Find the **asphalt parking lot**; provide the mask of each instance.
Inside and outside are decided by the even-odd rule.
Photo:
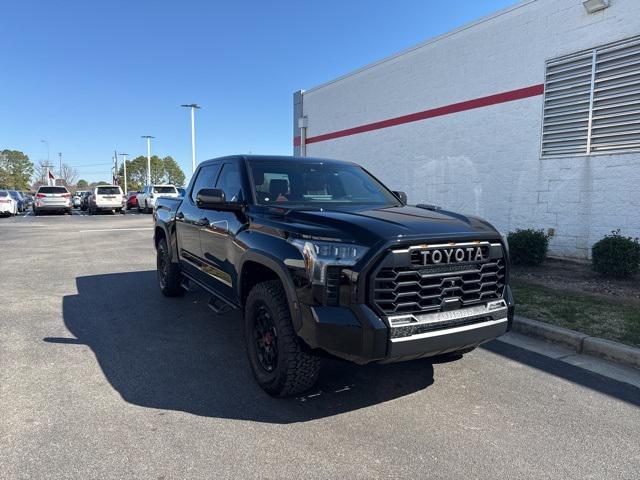
[[[156,287],[151,215],[91,215],[0,218],[0,326],[0,477],[5,478],[324,478],[638,478],[640,463],[640,388],[498,340],[456,361],[436,363],[426,360],[393,365],[361,367],[327,360],[317,388],[305,396],[283,400],[270,398],[254,383],[244,353],[239,315],[217,317],[206,307],[207,296],[197,291],[178,299],[164,298]]]

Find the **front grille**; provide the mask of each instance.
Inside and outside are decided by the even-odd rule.
[[[404,264],[396,258],[385,261],[373,272],[371,300],[376,308],[386,315],[392,315],[443,311],[447,309],[460,308],[502,298],[505,285],[506,268],[501,248],[493,249],[494,255],[481,262],[471,262],[442,265],[417,266],[409,253]],[[394,251],[388,255],[393,256]]]
[[[340,287],[341,267],[335,266],[327,267],[326,278],[326,304],[330,306],[337,306],[339,303],[339,291]]]

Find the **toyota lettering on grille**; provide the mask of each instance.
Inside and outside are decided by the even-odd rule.
[[[472,246],[470,247],[460,247],[432,249],[424,250],[420,252],[420,257],[423,265],[431,265],[448,264],[468,262],[482,262],[485,258],[481,246]]]

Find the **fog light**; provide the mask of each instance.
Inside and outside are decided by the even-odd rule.
[[[583,5],[589,14],[595,13],[602,10],[607,9],[610,5],[610,0],[584,0]]]

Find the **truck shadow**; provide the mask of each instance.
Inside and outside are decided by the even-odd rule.
[[[326,360],[317,387],[303,396],[287,399],[275,399],[264,393],[255,383],[249,368],[244,348],[240,314],[217,317],[206,306],[208,298],[200,292],[190,293],[181,298],[173,299],[162,296],[156,286],[155,270],[77,277],[77,294],[63,297],[63,314],[66,327],[75,338],[44,338],[46,342],[64,345],[71,349],[75,343],[91,347],[106,378],[126,402],[150,408],[183,411],[197,415],[275,423],[302,422],[347,412],[408,395],[426,388],[433,383],[433,362],[428,360],[400,364],[359,366],[335,360]]]

